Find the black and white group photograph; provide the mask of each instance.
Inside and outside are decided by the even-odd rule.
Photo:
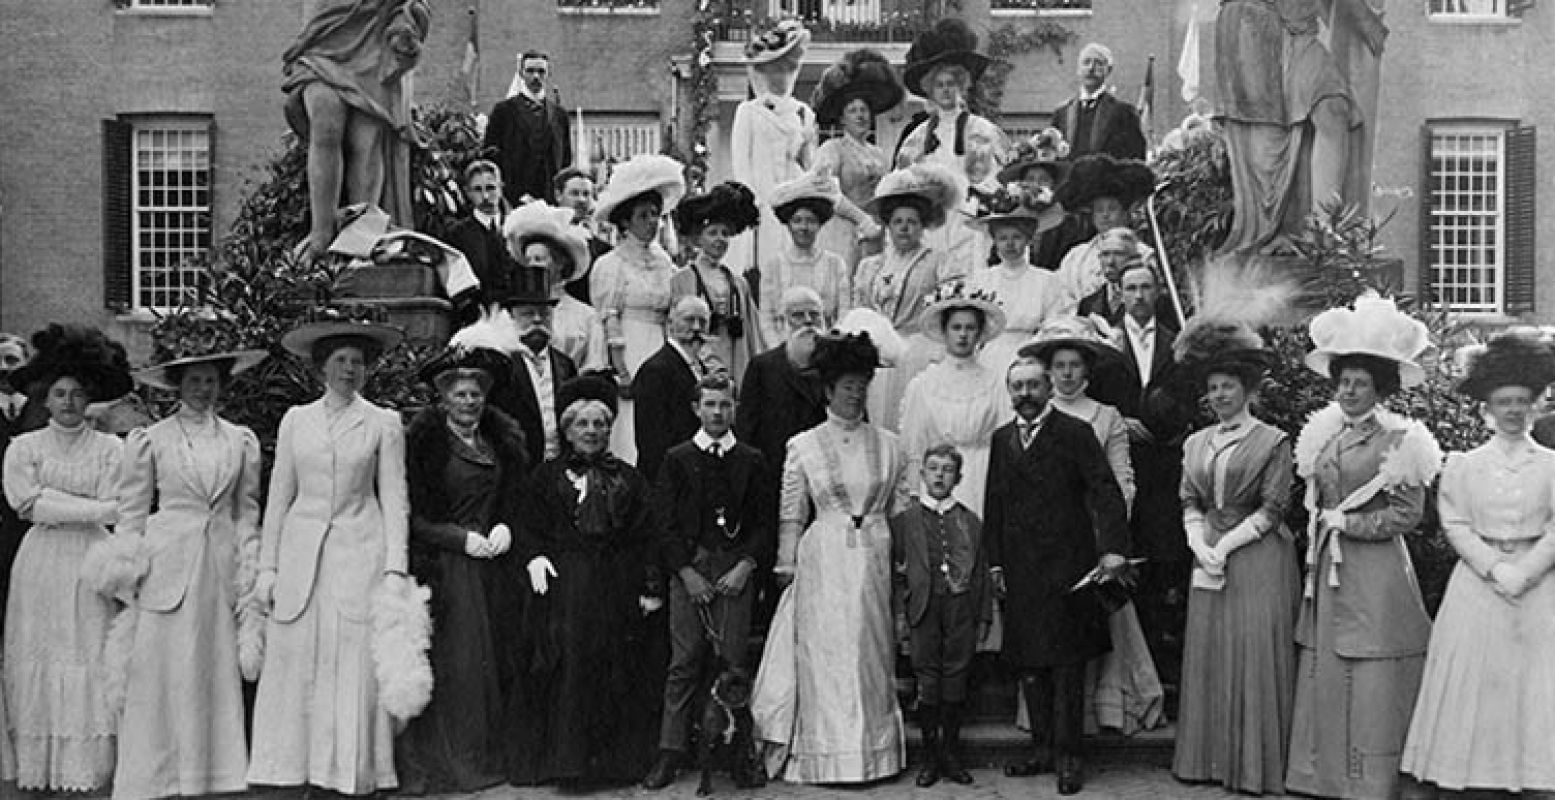
[[[0,0],[0,448],[0,800],[503,800],[1144,799],[1555,800],[1555,266],[1555,182],[1540,178],[1540,128],[1555,129],[1555,1],[1500,0]]]

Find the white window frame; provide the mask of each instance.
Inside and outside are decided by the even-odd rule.
[[[1430,203],[1428,230],[1420,232],[1430,244],[1431,260],[1429,271],[1432,290],[1444,308],[1458,313],[1494,315],[1502,314],[1506,306],[1507,233],[1506,130],[1504,126],[1444,123],[1430,125],[1430,173],[1423,200]],[[1493,140],[1494,171],[1457,170],[1449,174],[1438,170],[1438,162],[1443,156],[1438,143],[1448,138],[1460,140]],[[1479,241],[1471,244],[1449,243],[1443,240],[1454,232],[1473,238],[1477,233]],[[1471,186],[1475,178],[1492,178],[1495,184],[1493,193]],[[1453,263],[1442,263],[1438,253],[1456,249],[1464,258]],[[1460,292],[1490,292],[1490,300],[1464,301]],[[1494,209],[1474,208],[1470,200],[1475,197],[1488,198],[1494,202]],[[1475,270],[1489,270],[1491,278],[1474,280],[1466,275]],[[1490,258],[1476,261],[1475,256],[1488,254]],[[1443,274],[1450,270],[1458,270],[1458,275]],[[1487,238],[1494,242],[1488,248],[1484,243]],[[1450,283],[1443,283],[1448,276],[1456,279]],[[1447,187],[1455,178],[1458,185]]]
[[[161,16],[209,16],[212,12],[215,0],[120,0],[120,5],[124,13],[136,15]]]
[[[613,159],[618,165],[634,155],[661,153],[663,146],[663,121],[657,113],[644,113],[591,112],[585,109],[583,113],[590,164],[596,167],[596,141],[603,146],[605,159]]]
[[[1508,0],[1427,0],[1427,16],[1434,21],[1458,22],[1509,21],[1514,19],[1507,14]]]
[[[134,121],[131,138],[130,177],[131,308],[135,310],[170,310],[189,303],[194,285],[181,283],[173,287],[154,287],[147,284],[148,273],[153,270],[175,272],[181,267],[149,264],[159,253],[180,256],[185,260],[207,255],[213,243],[212,205],[213,173],[210,121],[207,117],[187,117],[158,117]],[[204,227],[169,225],[159,230],[147,225],[147,217],[157,214],[177,215],[188,214],[197,220],[203,217]],[[163,172],[173,179],[162,186],[145,185],[146,172]],[[158,154],[163,154],[163,165],[157,170],[141,168]],[[194,167],[168,163],[169,158],[183,159],[194,158]],[[194,202],[186,202],[183,192],[192,192]],[[159,243],[153,238],[159,235],[169,237]],[[198,176],[203,170],[205,183],[200,184]],[[153,241],[142,242],[148,235]],[[170,137],[188,137],[176,140]]]

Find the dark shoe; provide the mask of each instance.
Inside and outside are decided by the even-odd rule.
[[[680,754],[675,751],[663,750],[647,775],[642,781],[642,785],[645,789],[657,791],[663,789],[674,782]]]
[[[942,745],[940,737],[940,726],[941,720],[938,707],[930,705],[922,705],[919,710],[919,722],[922,734],[922,766],[916,778],[916,785],[925,788],[932,786],[941,778],[940,763],[942,756]]]
[[[932,787],[941,779],[940,766],[937,758],[929,755],[926,759],[916,778],[916,785],[921,788],[925,788]]]
[[[972,775],[962,766],[960,736],[963,708],[961,704],[947,704],[942,709],[942,726],[943,730],[941,768],[942,776],[955,784],[966,785],[973,783]]]
[[[1067,756],[1060,759],[1057,780],[1057,790],[1060,795],[1071,795],[1080,792],[1083,786],[1084,778],[1083,762],[1077,757]]]
[[[1032,777],[1053,772],[1053,764],[1050,757],[1040,756],[1029,760],[1008,763],[1004,768],[1004,774],[1008,777]]]

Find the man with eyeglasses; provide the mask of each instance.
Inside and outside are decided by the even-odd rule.
[[[573,162],[569,118],[550,83],[551,63],[548,55],[530,50],[518,56],[519,71],[509,89],[508,96],[493,107],[483,144],[496,150],[494,157],[505,179],[504,193],[510,204],[517,206],[529,201],[549,197],[552,177]]]

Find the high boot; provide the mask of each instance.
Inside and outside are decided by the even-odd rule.
[[[1031,677],[1023,677],[1021,681],[1023,685],[1033,744],[1033,757],[1028,760],[1008,763],[1004,769],[1005,775],[1011,777],[1030,777],[1054,771],[1053,747],[1053,695],[1051,681],[1038,681]]]
[[[942,754],[940,735],[940,726],[941,720],[938,706],[921,705],[919,711],[919,722],[922,734],[923,751],[921,768],[916,779],[917,786],[926,788],[934,785],[941,778],[940,765]]]
[[[973,783],[973,776],[963,767],[960,738],[960,734],[964,711],[964,703],[946,703],[942,710],[942,725],[943,729],[941,771],[944,778],[956,784],[966,785]]]

